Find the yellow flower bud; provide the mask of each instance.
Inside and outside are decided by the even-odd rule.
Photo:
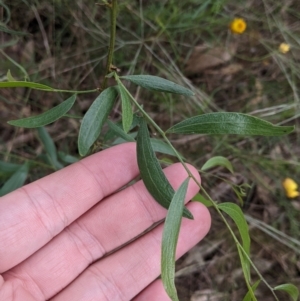
[[[231,32],[235,33],[236,34],[242,34],[246,29],[247,25],[244,19],[240,18],[235,18],[230,24],[230,28]]]
[[[279,46],[278,50],[280,50],[278,51],[284,54],[288,52],[289,52],[290,48],[290,45],[286,43],[281,43]]]
[[[285,190],[287,198],[294,198],[300,195],[299,191],[297,191],[298,187],[297,183],[292,179],[290,178],[286,178],[283,182],[282,184]]]

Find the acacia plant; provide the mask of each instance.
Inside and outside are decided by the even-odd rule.
[[[98,96],[89,108],[82,119],[78,139],[78,147],[80,156],[87,156],[95,150],[94,146],[101,132],[102,126],[107,123],[111,131],[124,140],[136,142],[138,167],[140,171],[140,175],[148,191],[159,204],[168,209],[164,227],[161,251],[161,275],[166,291],[172,300],[178,300],[174,279],[175,275],[175,254],[178,236],[182,217],[192,219],[192,214],[183,204],[189,180],[195,181],[206,197],[205,202],[217,211],[234,240],[237,248],[248,292],[243,300],[257,300],[254,292],[261,281],[265,283],[277,301],[279,300],[276,294],[277,289],[285,291],[296,301],[298,297],[298,289],[292,284],[282,284],[275,287],[270,286],[253,263],[250,256],[250,238],[247,223],[239,206],[229,202],[217,204],[211,198],[194,177],[187,166],[185,161],[169,140],[168,134],[204,134],[209,135],[278,136],[289,134],[295,128],[291,126],[277,126],[258,118],[245,114],[230,112],[217,112],[199,115],[182,121],[165,130],[160,127],[156,123],[126,88],[126,82],[130,82],[142,88],[160,92],[180,94],[186,97],[194,96],[194,92],[182,86],[160,77],[149,75],[120,75],[117,67],[113,65],[113,58],[116,33],[117,0],[109,2],[103,0],[103,5],[107,7],[110,14],[110,41],[104,80],[100,86],[88,91],[69,91],[56,89],[39,83],[27,81],[17,81],[8,73],[6,82],[0,82],[0,88],[12,88],[23,87],[55,93],[60,92],[72,93],[72,96],[53,108],[39,115],[21,119],[9,121],[10,125],[27,128],[39,128],[40,137],[47,135],[42,127],[53,122],[66,115],[76,101],[76,95],[82,93],[99,92]],[[166,150],[176,156],[189,174],[176,193],[164,174],[155,153],[156,149],[149,133],[148,124],[164,139]],[[118,97],[120,97],[122,106],[122,123],[111,122],[108,118]],[[218,165],[226,166],[230,171],[232,167],[228,160],[220,156],[209,159],[202,170]],[[226,219],[226,214],[234,221],[239,231],[239,239],[235,234]],[[252,283],[250,277],[251,268],[259,275],[260,281]],[[116,85],[108,86],[108,78],[114,79]],[[133,135],[138,127],[137,136]]]

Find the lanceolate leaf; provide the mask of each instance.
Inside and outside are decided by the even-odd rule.
[[[175,152],[173,150],[168,144],[161,140],[153,138],[151,138],[151,144],[153,149],[157,152],[170,155],[172,156],[176,156]]]
[[[63,116],[70,110],[74,103],[76,99],[76,95],[71,96],[71,97],[64,101],[60,104],[45,112],[39,115],[33,116],[26,118],[16,120],[8,121],[9,124],[16,126],[27,128],[32,128],[41,127],[51,123],[57,120]]]
[[[174,190],[164,174],[152,148],[149,134],[146,121],[143,118],[140,123],[140,126],[137,137],[137,159],[141,177],[148,191],[159,204],[168,209],[171,201],[174,195]],[[193,219],[192,215],[185,207],[182,215],[188,218]]]
[[[59,159],[63,162],[67,164],[71,164],[79,161],[79,159],[73,156],[63,152],[58,151],[57,154]]]
[[[123,136],[124,133],[125,135],[122,124],[122,120],[119,121],[115,123],[110,122],[108,118],[108,124],[110,128],[104,136],[103,140],[106,141],[107,141],[114,138],[117,136],[121,137],[120,134],[120,132],[121,131]],[[141,117],[138,117],[137,114],[134,114],[133,116],[133,120],[131,125],[130,130],[136,127],[139,123],[139,121]],[[128,138],[123,137],[124,140],[129,141],[129,140],[127,139],[131,139],[130,141],[136,141],[131,137],[132,138],[126,137]],[[118,127],[120,130],[119,132],[119,130],[115,127]],[[126,135],[128,135],[127,133]]]
[[[47,157],[48,157],[50,163],[55,169],[59,169],[63,168],[63,165],[58,161],[57,156],[57,150],[55,145],[51,137],[47,131],[44,127],[39,127],[38,129],[37,127],[38,135],[47,153]]]
[[[173,301],[178,301],[178,298],[174,280],[175,278],[175,261],[176,249],[182,216],[184,205],[184,200],[186,195],[189,179],[188,177],[181,185],[174,195],[174,196],[169,207],[164,226],[162,240],[161,268],[161,276],[163,284],[168,295]]]
[[[175,125],[166,131],[170,133],[195,134],[208,134],[213,135],[228,134],[249,135],[278,136],[287,134],[293,131],[295,127],[289,126],[276,126],[264,120],[249,115],[231,112],[221,112],[217,113],[210,113],[197,116],[187,119]]]
[[[122,123],[124,131],[126,134],[128,132],[131,126],[133,118],[132,106],[131,105],[130,96],[129,96],[127,91],[124,88],[122,84],[120,84],[118,85],[121,97],[122,107]]]
[[[274,290],[279,290],[284,291],[290,295],[293,301],[297,301],[299,296],[299,290],[295,285],[289,283],[285,284],[279,285],[274,288]]]
[[[233,170],[231,162],[226,158],[221,156],[216,156],[211,158],[202,166],[201,170],[203,171],[217,166],[223,166],[227,168],[232,174],[233,172]]]
[[[193,197],[192,201],[196,201],[201,203],[207,207],[209,207],[213,206],[213,203],[209,200],[207,199],[199,193],[198,193]]]
[[[10,88],[25,87],[40,90],[49,91],[53,91],[56,90],[48,86],[41,84],[32,82],[22,81],[18,81],[12,82],[14,81],[10,81],[8,82],[0,82],[0,88]]]
[[[117,90],[113,87],[109,87],[102,92],[95,100],[86,113],[83,118],[79,133],[78,144],[79,152],[81,156],[85,156],[88,152],[90,148],[98,138],[102,127],[113,107],[115,100],[117,96]]]
[[[239,231],[240,235],[242,239],[242,244],[243,248],[248,256],[249,258],[250,256],[250,238],[248,226],[243,213],[239,206],[233,203],[227,202],[226,203],[222,203],[218,205],[218,208],[229,215],[235,223]],[[245,256],[241,251],[241,260],[243,270],[245,275],[248,279],[249,281],[250,277],[250,264]]]
[[[245,255],[246,254],[242,251],[242,247],[241,246],[237,246],[238,251],[240,259],[240,261],[242,269],[246,282],[250,284],[251,278],[250,267],[250,263],[248,259]],[[255,298],[253,291],[250,290],[251,291],[249,291],[253,300]]]
[[[27,177],[28,173],[28,164],[26,163],[20,167],[5,183],[1,188],[0,191],[0,196],[2,196],[22,186],[24,183]]]
[[[135,138],[137,134],[137,132],[133,132],[129,134],[124,132],[123,128],[117,124],[114,123],[107,119],[107,123],[110,128],[110,129],[115,135],[120,136],[112,143],[115,145],[123,143],[127,141],[128,142],[136,142]],[[158,152],[164,154],[170,155],[172,156],[176,156],[175,152],[172,149],[168,144],[161,140],[156,139],[154,138],[150,138],[151,145],[154,151],[154,152]]]
[[[5,174],[9,174],[13,173],[18,170],[21,166],[21,165],[13,163],[6,162],[4,161],[0,161],[0,175]]]
[[[175,83],[160,77],[148,75],[127,75],[129,76],[124,76],[120,77],[120,78],[128,80],[137,85],[150,90],[180,94],[189,96],[193,96],[194,94],[192,91]]]
[[[248,225],[246,221],[243,213],[239,206],[233,203],[227,202],[226,203],[222,203],[218,205],[218,208],[229,215],[233,220],[237,226],[242,239],[242,244],[244,249],[248,255],[249,257],[250,251],[250,239]]]
[[[128,142],[135,142],[135,139],[131,136],[128,134],[124,132],[123,128],[114,123],[109,120],[107,120],[109,127],[113,132],[114,133],[121,138]]]

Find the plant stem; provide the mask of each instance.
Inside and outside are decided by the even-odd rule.
[[[86,90],[78,90],[80,91],[72,90],[64,90],[58,89],[54,89],[51,91],[49,92],[55,92],[68,93],[81,94],[85,94],[99,91],[98,89]],[[38,90],[46,91],[48,90],[42,89],[35,89]],[[31,88],[34,89],[36,88]]]
[[[106,65],[105,76],[109,73],[111,72],[111,68],[115,44],[116,32],[116,27],[117,7],[117,0],[112,0],[111,4],[106,6],[110,9],[110,41],[108,54],[107,61]],[[109,80],[105,77],[104,76],[104,80],[101,86],[101,90],[104,90],[107,86],[107,80]]]
[[[50,87],[48,89],[44,88],[35,87],[23,86],[15,86],[11,87],[8,88],[11,88],[26,87],[29,89],[33,90],[37,90],[47,92],[52,92],[59,93],[57,92],[65,93],[82,94],[90,93],[99,91],[98,89],[86,90],[68,90],[58,89]],[[6,88],[3,84],[0,88]],[[5,83],[7,82],[2,82]]]

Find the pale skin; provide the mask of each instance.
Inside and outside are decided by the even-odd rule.
[[[106,150],[86,158],[74,164],[37,181],[27,185],[1,198],[0,205],[0,301],[42,301],[46,300],[59,301],[121,301],[132,300],[136,301],[149,300],[169,301],[160,280],[156,280],[160,273],[160,265],[162,224],[125,246],[124,245],[166,216],[167,211],[154,201],[141,181],[119,190],[138,176],[138,170],[134,143],[126,143]],[[193,214],[194,220],[183,219],[177,249],[177,259],[207,235],[211,222],[208,210],[199,203],[192,202],[186,205]],[[165,173],[176,190],[186,178],[188,174],[180,164],[175,164],[165,169]],[[198,186],[190,179],[186,200],[190,200],[198,191]],[[199,175],[195,168],[188,165],[194,176],[199,180]]]

